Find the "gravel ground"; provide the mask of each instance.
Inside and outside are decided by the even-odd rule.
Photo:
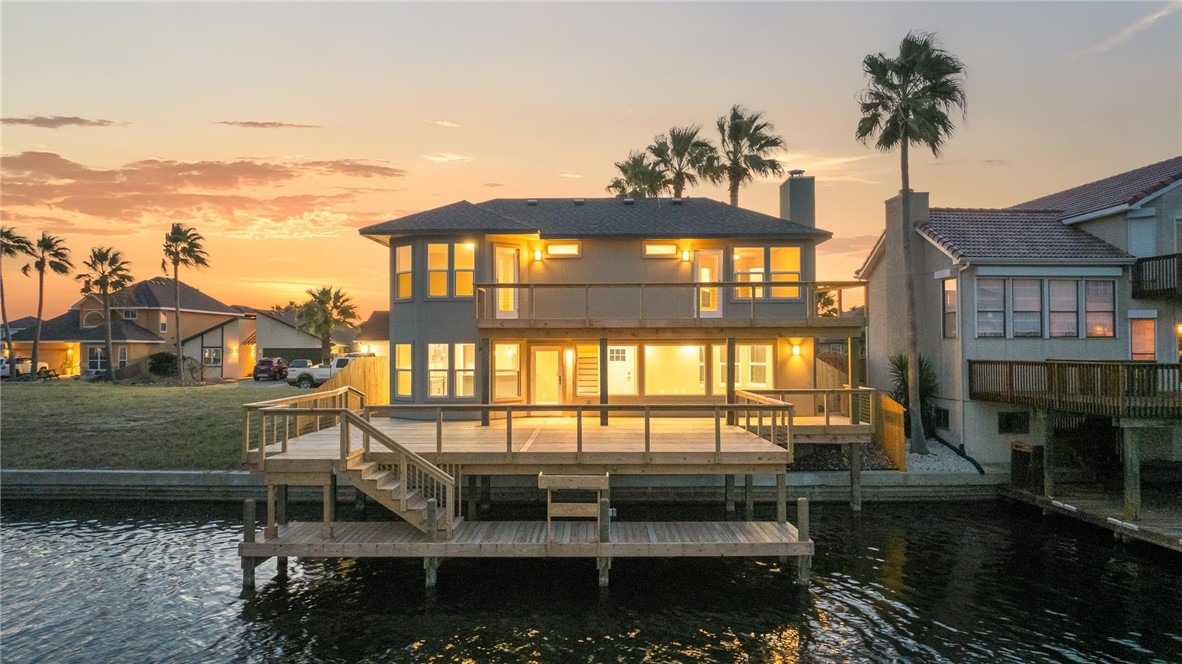
[[[977,469],[970,463],[945,445],[936,440],[928,440],[928,447],[932,454],[922,455],[907,453],[908,472],[925,473],[978,473]]]
[[[975,467],[939,441],[929,439],[929,455],[920,455],[908,453],[908,472],[925,473],[977,473]],[[845,446],[833,445],[817,445],[813,446],[802,444],[797,447],[797,457],[795,463],[789,466],[789,470],[804,471],[818,471],[849,470],[849,461]],[[877,445],[868,445],[864,448],[863,461],[863,470],[897,470]]]

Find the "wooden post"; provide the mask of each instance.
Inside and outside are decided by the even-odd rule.
[[[288,522],[288,485],[277,485],[277,494],[276,517],[278,525],[286,525]]]
[[[849,386],[854,391],[850,393],[850,423],[856,425],[860,423],[861,413],[860,395],[857,391],[861,382],[860,367],[858,360],[858,348],[861,341],[855,337],[849,337],[847,346]]]
[[[243,543],[254,543],[256,534],[255,530],[256,524],[255,503],[254,499],[246,499],[244,503]],[[243,589],[255,589],[255,566],[256,562],[253,557],[245,556],[241,560],[243,572]]]
[[[861,512],[862,496],[862,479],[861,475],[862,467],[862,455],[863,451],[861,443],[849,443],[850,465],[850,501],[851,509],[856,512]]]
[[[332,539],[334,535],[333,523],[334,517],[336,486],[335,475],[331,475],[328,481],[323,488],[323,512],[322,539]]]
[[[809,513],[808,500],[804,496],[797,499],[798,537],[798,541],[805,542],[811,540],[809,529]],[[812,556],[798,556],[797,577],[798,584],[806,588],[810,584]]]
[[[276,487],[273,483],[266,486],[266,524],[264,532],[264,536],[269,539],[277,537],[276,504]]]
[[[425,588],[433,588],[436,586],[437,578],[437,574],[439,563],[439,558],[433,557],[424,557],[425,583]]]
[[[608,404],[608,339],[602,336],[599,340],[599,388],[600,404],[604,405]],[[608,412],[606,409],[600,409],[600,422],[601,426],[607,426],[609,421]]]
[[[599,542],[606,543],[610,541],[610,500],[607,498],[601,498],[599,502]]]
[[[482,482],[480,503],[481,501],[482,510],[487,511],[491,508],[491,475],[485,475]]]
[[[478,383],[480,402],[487,407],[491,402],[492,367],[491,350],[491,344],[489,338],[480,338],[478,346],[478,360],[480,364],[480,379]],[[490,423],[490,414],[488,408],[482,408],[481,413],[481,425],[487,427]]]
[[[443,441],[443,420],[444,420],[442,407],[436,409],[436,463],[442,463]]]
[[[735,512],[735,504],[733,499],[734,487],[734,476],[728,473],[729,474],[724,475],[724,498],[726,513],[729,515]]]
[[[425,513],[425,524],[427,531],[428,540],[433,542],[437,540],[438,530],[438,506],[436,498],[431,498],[426,502]]]
[[[754,475],[747,473],[744,477],[744,502],[745,518],[749,521],[754,520],[753,516],[754,508],[754,494],[753,481]]]
[[[477,481],[478,477],[475,475],[469,475],[467,478],[467,514],[466,518],[470,521],[476,521],[477,505]]]
[[[599,587],[606,588],[609,586],[609,582],[610,558],[606,557],[597,557],[598,573],[598,579]]]
[[[1055,496],[1054,461],[1055,448],[1054,443],[1054,420],[1052,411],[1045,411],[1043,457],[1042,463],[1043,477],[1043,494],[1048,497]],[[1031,454],[1033,455],[1033,448]]]
[[[1123,446],[1124,489],[1123,504],[1123,516],[1125,521],[1136,521],[1140,519],[1141,505],[1140,466],[1140,453],[1139,446],[1142,429],[1138,428],[1124,428],[1122,432]]]
[[[735,363],[736,359],[737,345],[735,337],[726,337],[726,351],[727,355],[726,368],[726,404],[734,404],[736,401],[736,383],[737,379]],[[732,410],[727,413],[727,425],[735,425],[736,417]]]
[[[787,521],[787,506],[786,475],[784,471],[776,473],[776,479],[777,523],[782,526],[786,525]]]
[[[512,418],[513,412],[511,407],[505,407],[506,419],[506,463],[510,463],[512,459],[512,428],[513,420]]]

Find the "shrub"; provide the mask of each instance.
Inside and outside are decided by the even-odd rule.
[[[149,356],[148,361],[148,369],[151,374],[163,377],[176,376],[177,363],[176,354],[165,351],[155,353]]]

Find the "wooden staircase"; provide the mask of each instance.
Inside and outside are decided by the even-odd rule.
[[[398,465],[365,460],[365,454],[353,454],[348,459],[344,475],[355,488],[421,531],[429,534],[428,515],[428,500],[414,481],[414,473],[408,471],[409,478],[400,477]],[[438,534],[445,540],[450,538],[450,534],[462,521],[462,517],[456,516],[449,518],[448,514],[441,512],[436,520]]]

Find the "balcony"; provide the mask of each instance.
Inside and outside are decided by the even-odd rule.
[[[1133,299],[1157,299],[1182,300],[1182,255],[1178,253],[1138,259],[1133,268]]]
[[[1133,418],[1182,418],[1182,365],[1130,362],[1006,361],[981,361],[969,360],[970,399],[1026,405],[1051,410],[1112,417]]]
[[[744,281],[738,282],[532,283],[477,283],[476,311],[477,323],[480,328],[612,328],[745,327],[843,329],[864,327],[866,323],[867,291],[865,282]]]

